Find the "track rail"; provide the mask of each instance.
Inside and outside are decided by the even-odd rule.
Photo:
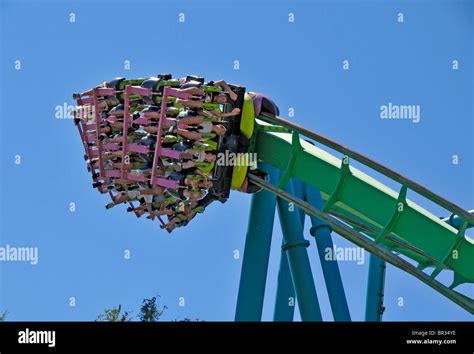
[[[283,118],[265,113],[262,113],[258,118],[268,123],[280,125],[292,131],[295,131],[324,145],[346,155],[355,160],[405,186],[441,206],[452,213],[457,215],[469,224],[474,225],[474,216],[467,211],[417,183],[407,178],[371,159],[332,140],[297,124],[289,121]]]
[[[332,216],[322,212],[301,199],[295,197],[281,189],[249,173],[248,177],[252,182],[277,196],[295,204],[308,214],[316,217],[328,223],[333,229],[337,233],[348,240],[402,270],[412,275],[472,314],[474,314],[474,300],[444,285],[428,275],[416,267],[375,242],[363,234],[346,225]],[[345,222],[351,222],[351,220],[346,218]]]

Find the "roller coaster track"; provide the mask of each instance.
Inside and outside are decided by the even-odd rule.
[[[308,214],[319,218],[329,224],[336,233],[380,258],[414,276],[471,313],[474,313],[474,299],[453,289],[460,284],[474,282],[474,241],[465,235],[465,230],[474,224],[474,216],[462,208],[409,179],[354,151],[308,129],[279,117],[263,113],[256,118],[256,131],[251,139],[249,152],[256,152],[259,159],[283,171],[280,182],[275,186],[249,173],[249,178],[257,185],[298,206]],[[321,211],[283,190],[287,183],[293,176],[321,191],[325,204]],[[462,219],[459,229],[454,227],[405,197],[408,190],[414,191]],[[401,184],[401,189],[398,193],[373,178],[350,165],[349,159],[355,160],[367,167],[384,175]],[[448,286],[435,279],[443,271],[453,271],[453,283]],[[343,158],[339,159],[311,143],[307,138],[343,154]],[[434,268],[430,274],[423,270],[430,267]]]

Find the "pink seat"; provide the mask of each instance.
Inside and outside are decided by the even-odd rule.
[[[161,156],[170,157],[168,158],[176,159],[180,159],[181,155],[181,151],[175,150],[168,148],[162,148],[161,151]]]
[[[134,123],[142,125],[149,125],[151,124],[151,120],[148,119],[144,117],[140,117],[136,119],[135,118]]]
[[[127,149],[128,151],[140,153],[145,154],[149,153],[150,149],[146,146],[137,144],[128,143],[127,145]]]
[[[115,151],[120,149],[120,145],[117,143],[107,143],[109,144],[105,144],[104,143],[103,148],[110,151]]]
[[[82,98],[80,99],[81,105],[92,104],[93,102],[93,97],[91,96],[89,97]]]
[[[140,174],[141,175],[137,175],[130,173],[129,173],[126,175],[127,179],[140,182],[146,182],[146,180],[147,180],[145,176]]]
[[[117,117],[115,115],[111,115],[107,117],[106,120],[111,123],[116,123],[117,121]]]
[[[179,187],[179,183],[176,181],[160,177],[155,177],[153,181],[154,186],[155,185],[158,185],[163,187],[172,189],[176,189]]]
[[[166,96],[171,96],[183,99],[189,99],[191,96],[191,94],[182,91],[178,89],[176,89],[169,87],[165,87],[164,90],[165,91],[164,94],[168,95]]]
[[[108,178],[117,178],[121,177],[121,171],[116,169],[106,169],[105,172],[105,177]]]
[[[127,93],[132,94],[144,96],[148,96],[152,95],[152,93],[151,89],[142,87],[140,86],[127,86],[126,88],[126,92],[129,92]]]
[[[115,90],[112,88],[96,88],[95,90],[98,97],[108,96],[112,96],[115,95]]]

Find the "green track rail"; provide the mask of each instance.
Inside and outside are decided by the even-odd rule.
[[[361,155],[322,136],[281,118],[268,115],[258,116],[255,132],[251,140],[250,151],[255,151],[260,159],[284,171],[278,186],[261,185],[289,201],[288,197],[281,189],[291,177],[296,177],[321,191],[325,202],[324,209],[317,216],[331,217],[328,221],[338,233],[391,263],[415,276],[472,313],[474,312],[472,299],[453,290],[457,285],[474,282],[474,241],[465,235],[466,228],[474,222],[472,214],[408,179]],[[412,190],[462,218],[463,222],[459,230],[451,226],[420,206],[406,198],[407,190]],[[350,165],[350,157],[366,166],[391,178],[402,186],[397,192]],[[344,154],[344,158],[339,159],[314,145],[300,138],[300,134]],[[441,271],[453,271],[453,283],[448,288],[435,279]],[[418,263],[416,268],[398,256],[403,255]],[[340,221],[350,226],[351,233],[340,227]],[[367,238],[364,243],[354,237],[354,232],[361,237]],[[429,267],[434,267],[429,275],[421,270]],[[316,212],[300,205],[308,212]]]

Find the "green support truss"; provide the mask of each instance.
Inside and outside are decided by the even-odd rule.
[[[319,218],[322,214],[335,231],[354,242],[354,232],[358,234],[356,242],[373,253],[416,276],[471,312],[473,312],[473,300],[453,290],[456,285],[474,282],[474,242],[464,234],[468,225],[474,223],[474,217],[466,211],[439,197],[413,182],[386,169],[374,162],[332,142],[326,143],[323,138],[278,117],[261,116],[257,118],[256,131],[251,142],[259,159],[283,171],[280,182],[271,191],[282,197],[286,194],[280,189],[290,178],[295,177],[321,191],[325,204],[322,211],[316,210],[309,205],[302,207],[304,211]],[[464,222],[458,230],[415,203],[406,198],[408,189],[413,190],[463,218]],[[400,192],[395,191],[354,167],[350,163],[349,155],[369,167],[388,176],[401,183]],[[342,152],[349,152],[340,160],[322,149],[300,138],[300,133]],[[434,279],[443,270],[453,271],[454,277],[453,282],[448,288]],[[417,263],[417,268],[397,255],[405,256]],[[428,267],[435,267],[430,276],[421,270]],[[359,242],[364,237],[364,246]],[[366,242],[370,240],[370,248]],[[267,183],[264,188],[269,188]]]

